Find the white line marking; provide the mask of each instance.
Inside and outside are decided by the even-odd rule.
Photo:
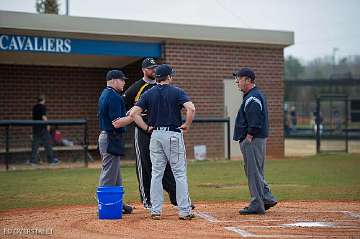
[[[274,226],[258,225],[260,226],[254,225],[241,225],[241,227],[246,228],[289,228],[289,226],[280,225]],[[351,229],[360,229],[359,227],[353,226],[332,226],[329,228],[334,228]]]
[[[343,213],[346,215],[347,215],[354,218],[360,219],[360,213],[357,213],[349,211],[340,211]]]
[[[275,211],[278,213],[342,213],[347,212],[349,211],[339,210],[327,210],[311,211],[303,211],[283,210],[279,209]],[[303,210],[307,210],[309,209],[302,208],[298,208]]]
[[[242,236],[243,237],[263,238],[315,238],[313,237],[320,238],[339,237],[343,237],[342,235],[340,236],[331,236],[315,235],[317,236],[311,235],[257,235],[249,232],[238,227],[225,227],[223,228],[229,231],[234,232]]]
[[[332,227],[336,225],[333,223],[323,222],[319,222],[313,221],[315,222],[310,222],[306,221],[308,222],[299,222],[287,224],[282,224],[282,226],[287,227]]]
[[[237,227],[224,227],[225,230],[226,228],[226,230],[234,232],[239,234],[243,237],[253,237],[257,235],[248,232]]]
[[[204,212],[203,212],[197,211],[199,212],[194,212],[195,216],[196,216],[200,217],[208,221],[209,222],[214,223],[221,222],[218,219]]]

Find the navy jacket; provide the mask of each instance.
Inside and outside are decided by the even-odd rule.
[[[113,88],[108,86],[102,92],[98,102],[98,111],[99,127],[101,131],[121,133],[125,132],[125,127],[121,127],[116,129],[111,123],[122,117],[126,117],[126,113],[124,101],[121,95]]]
[[[258,88],[254,87],[248,92],[244,95],[242,104],[241,105],[236,118],[234,130],[233,140],[238,141],[243,141],[248,133],[252,135],[255,138],[264,138],[268,137],[268,130],[269,126],[268,119],[268,114],[266,98]]]

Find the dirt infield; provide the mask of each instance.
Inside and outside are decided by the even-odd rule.
[[[194,211],[197,216],[191,221],[178,221],[176,209],[166,204],[161,221],[155,221],[149,218],[148,212],[138,204],[133,215],[124,215],[123,220],[97,220],[96,206],[68,206],[37,209],[18,209],[0,213],[1,238],[39,238],[42,232],[41,239],[46,237],[75,239],[82,238],[90,239],[113,238],[192,238],[239,238],[243,237],[262,238],[360,238],[360,202],[331,202],[321,201],[311,202],[281,202],[275,207],[271,209],[264,215],[255,215],[243,216],[238,214],[238,209],[246,206],[246,202],[197,203]]]
[[[307,156],[316,155],[316,141],[314,138],[313,140],[309,139],[290,139],[288,138],[284,140],[285,146],[285,156],[290,157],[302,157]],[[323,140],[322,143],[325,149],[330,150],[330,149],[334,150],[345,149],[345,142],[340,140]],[[349,153],[360,153],[360,140],[349,140]]]

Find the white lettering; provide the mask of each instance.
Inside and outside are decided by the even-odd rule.
[[[47,39],[46,38],[42,38],[42,43],[43,49],[41,50],[46,51],[47,51]]]
[[[37,51],[42,51],[43,49],[40,44],[40,47],[39,45],[39,41],[38,37],[34,37],[34,50]]]
[[[55,39],[53,38],[48,38],[47,40],[48,46],[47,50],[50,52],[54,52],[56,51],[55,46]]]
[[[71,39],[54,38],[40,37],[8,35],[0,35],[0,50],[25,51],[35,51],[48,52],[67,53],[71,53]]]
[[[18,47],[16,41],[14,37],[12,37],[10,41],[9,48],[9,50],[18,50]]]
[[[67,53],[71,52],[71,40],[69,39],[65,39],[64,44],[65,48],[64,46],[64,52]]]
[[[63,52],[64,51],[63,46],[64,43],[62,39],[56,39],[56,52]]]
[[[22,50],[24,46],[24,44],[27,38],[23,36],[17,36],[16,38],[19,48],[19,50]]]
[[[4,45],[4,40],[8,41],[9,37],[6,35],[1,35],[0,38],[0,48],[4,50],[7,50],[8,48],[8,46]]]
[[[25,46],[23,50],[28,50],[32,51],[34,49],[33,46],[32,41],[31,43],[31,38],[27,38],[27,40]]]

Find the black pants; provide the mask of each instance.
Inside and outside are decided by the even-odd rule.
[[[149,148],[151,135],[146,133],[142,130],[136,127],[135,128],[135,149],[137,158],[136,161],[136,171],[139,184],[139,190],[141,199],[144,205],[146,204],[149,205],[151,204],[150,197],[150,188],[151,180],[152,164],[150,158],[150,152]],[[168,192],[171,203],[176,206],[177,205],[176,198],[176,184],[174,176],[169,163],[165,167],[164,175],[162,181],[164,190]]]
[[[38,149],[41,144],[42,145],[44,146],[47,159],[48,163],[52,163],[53,162],[54,158],[51,141],[51,137],[49,133],[46,129],[43,130],[39,132],[35,132],[33,135],[32,146],[32,152],[31,163],[38,163],[38,157],[37,159]]]

